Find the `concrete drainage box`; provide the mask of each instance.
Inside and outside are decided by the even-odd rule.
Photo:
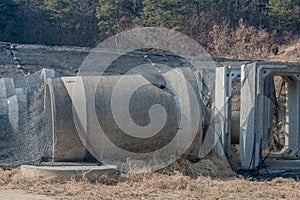
[[[217,151],[220,156],[224,155],[223,154],[223,150],[226,156],[230,156],[230,148],[232,141],[233,137],[238,138],[239,131],[235,131],[233,127],[234,125],[232,115],[232,100],[231,102],[233,96],[232,92],[233,82],[240,77],[241,71],[241,66],[223,66],[225,67],[220,67],[216,69],[215,92],[215,97],[216,115],[218,115],[225,120],[221,121],[222,132],[221,134],[215,133],[216,136],[220,135],[221,137],[217,137],[216,140],[221,140],[222,145],[223,149],[221,149],[217,146]]]
[[[240,158],[243,169],[256,169],[262,162],[262,148],[270,137],[272,125],[272,115],[271,110],[272,102],[273,80],[272,76],[281,76],[287,81],[287,87],[286,138],[286,147],[280,152],[279,157],[286,159],[297,159],[299,154],[299,147],[300,141],[299,136],[300,130],[300,125],[299,121],[300,117],[300,87],[299,83],[300,67],[299,65],[287,63],[253,63],[242,66],[241,71],[241,89],[240,132]]]
[[[300,118],[300,88],[299,84],[300,66],[294,63],[269,63],[255,62],[244,65],[236,66],[225,66],[216,69],[215,92],[215,101],[216,111],[223,119],[221,127],[221,135],[216,128],[215,141],[221,141],[222,147],[217,146],[216,149],[220,156],[224,156],[223,149],[226,156],[230,158],[232,144],[239,144],[239,156],[243,168],[248,170],[255,169],[261,165],[264,159],[269,158],[267,162],[273,168],[286,165],[276,158],[287,160],[289,167],[293,159],[299,159],[300,139],[300,126],[299,122]],[[286,84],[286,88],[284,92],[286,95],[286,103],[282,109],[286,109],[285,115],[284,136],[285,143],[283,149],[276,153],[272,152],[264,155],[264,149],[269,143],[274,130],[274,108],[276,99],[274,81],[275,76],[281,77]],[[237,80],[240,82],[238,87],[235,85]],[[233,103],[236,98],[239,101]],[[240,92],[234,95],[233,92]]]

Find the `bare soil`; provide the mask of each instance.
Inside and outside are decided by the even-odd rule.
[[[39,195],[26,192],[28,191],[22,190],[12,189],[8,187],[0,187],[0,200],[16,200],[20,199],[25,200],[53,200],[57,198],[49,196],[42,195]]]
[[[93,182],[86,180],[72,180],[65,182],[52,178],[34,179],[25,179],[18,168],[10,170],[0,170],[0,199],[73,199],[215,199],[294,199],[300,199],[300,182],[293,179],[277,178],[271,181],[251,181],[239,176],[232,171],[228,163],[215,157],[209,159],[202,160],[196,163],[191,163],[182,159],[165,169],[158,172],[133,174],[135,173],[120,174],[114,177],[101,177]]]
[[[285,62],[300,62],[300,38],[299,40],[292,43],[293,44],[288,44],[279,46],[279,51],[278,55],[272,55],[271,53],[268,59],[268,60],[272,61]]]
[[[124,174],[114,181],[104,180],[93,183],[86,181],[78,181],[74,180],[67,182],[61,182],[57,180],[46,179],[34,180],[27,180],[23,179],[18,170],[14,170],[14,176],[18,181],[14,180],[0,187],[1,199],[248,199],[252,198],[257,199],[300,199],[300,182],[290,179],[278,178],[271,181],[249,181],[239,177],[214,178],[201,176],[194,179],[179,173],[171,175],[153,173],[147,174]]]

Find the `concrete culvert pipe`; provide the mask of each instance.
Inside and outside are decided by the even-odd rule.
[[[46,159],[53,162],[80,162],[84,161],[86,156],[86,152],[85,148],[81,142],[74,123],[72,111],[72,104],[71,97],[63,81],[65,79],[69,79],[66,77],[64,78],[52,78],[47,80],[46,88],[45,93],[45,129],[46,135],[49,139],[50,143],[49,145],[50,147],[47,152]]]
[[[124,162],[131,158],[136,159],[143,159],[158,156],[168,158],[176,154],[186,154],[195,156],[199,154],[202,138],[202,124],[205,110],[200,95],[199,82],[191,69],[177,68],[158,76],[151,74],[140,74],[93,76],[62,77],[60,78],[48,79],[46,100],[47,120],[48,127],[53,136],[53,160],[71,158],[83,159],[85,155],[85,148],[96,158],[107,163],[117,161]],[[78,134],[84,146],[79,145]]]

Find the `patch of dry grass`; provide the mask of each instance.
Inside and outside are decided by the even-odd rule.
[[[208,44],[209,49],[209,53],[217,57],[225,57],[235,59],[260,60],[270,61],[289,62],[300,62],[300,42],[299,37],[290,35],[289,33],[285,33],[281,35],[275,32],[271,33],[264,29],[254,27],[252,26],[246,26],[242,19],[239,22],[239,27],[235,29],[232,29],[227,22],[218,25],[214,25],[209,33],[210,41]],[[274,55],[271,50],[272,45],[278,45],[279,51],[277,55]]]
[[[50,178],[36,179],[25,179],[18,168],[7,171],[0,170],[0,187],[5,187],[11,189],[21,189],[36,194],[40,194],[54,196],[60,199],[184,199],[248,199],[252,198],[269,199],[296,199],[300,198],[300,182],[290,179],[278,178],[271,181],[247,181],[240,177],[229,171],[228,164],[220,159],[215,158],[208,160],[203,160],[197,163],[191,163],[185,160],[180,160],[167,168],[159,172],[137,174],[133,173],[121,174],[115,177],[101,177],[93,182],[85,180],[72,180],[65,182]]]
[[[289,44],[287,44],[279,46],[279,55],[276,56],[274,55],[269,56],[269,60],[275,61],[286,62],[300,62],[300,39],[294,41]]]

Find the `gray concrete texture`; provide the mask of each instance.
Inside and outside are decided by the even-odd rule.
[[[22,165],[21,168],[22,175],[28,178],[33,178],[50,177],[59,179],[62,181],[68,181],[72,179],[87,179],[93,181],[104,176],[114,176],[117,172],[117,167],[113,165],[103,165],[99,166],[92,163],[61,163],[57,164],[49,163],[44,163],[40,166],[26,165]]]
[[[241,88],[241,98],[240,121],[240,157],[243,168],[248,169],[253,169],[261,164],[261,153],[262,149],[266,144],[270,137],[272,129],[272,115],[271,108],[272,104],[271,100],[270,93],[273,89],[272,85],[273,81],[272,77],[265,77],[262,82],[263,82],[264,88],[262,92],[258,92],[258,85],[260,77],[258,75],[258,69],[264,64],[260,63],[252,63],[246,65],[242,67],[241,76],[242,87]]]
[[[285,147],[279,155],[281,158],[288,159],[299,159],[299,146],[300,142],[299,131],[299,118],[300,114],[299,109],[299,77],[300,71],[299,64],[293,63],[251,63],[242,67],[242,76],[241,99],[240,122],[240,159],[244,169],[254,169],[261,165],[262,159],[262,150],[265,146],[267,142],[272,136],[272,101],[275,97],[273,96],[274,86],[273,76],[281,76],[287,80],[287,102],[286,125],[286,132],[285,139],[286,143]]]
[[[199,144],[202,140],[202,131],[207,130],[210,122],[211,86],[205,85],[205,80],[213,81],[213,76],[207,76],[192,70],[190,64],[177,56],[163,53],[139,52],[131,52],[116,61],[104,72],[105,76],[101,78],[102,83],[97,86],[95,116],[97,113],[96,121],[89,120],[91,107],[87,107],[86,113],[79,112],[75,114],[78,123],[74,123],[72,108],[74,107],[72,96],[72,77],[57,78],[46,80],[46,77],[59,77],[64,75],[44,70],[23,78],[13,78],[1,79],[1,84],[6,86],[0,92],[2,96],[1,105],[1,134],[3,138],[10,138],[10,143],[17,140],[9,135],[18,135],[18,141],[22,142],[20,133],[23,133],[22,137],[28,139],[21,145],[23,151],[18,148],[14,148],[14,152],[21,151],[27,156],[18,156],[18,153],[13,153],[3,147],[1,162],[12,164],[16,161],[20,163],[38,161],[38,157],[45,157],[54,161],[81,161],[90,156],[85,147],[95,156],[99,159],[99,149],[94,149],[94,145],[103,149],[103,141],[92,137],[88,142],[78,130],[93,129],[94,125],[100,122],[106,132],[112,133],[113,139],[124,148],[129,148],[130,151],[152,151],[156,148],[161,147],[172,137],[174,132],[183,127],[180,123],[182,119],[187,123],[199,118],[199,122],[188,126],[196,136],[192,142],[186,153],[190,157],[198,157]],[[120,78],[120,74],[127,74],[133,65],[149,64],[149,59],[155,63],[165,64],[173,69],[178,68],[186,69],[186,72],[175,72],[181,74],[179,78],[167,72],[167,77],[156,72],[141,71],[131,72],[126,76],[131,80],[141,77],[151,83],[136,91],[130,101],[130,111],[137,114],[130,116],[140,126],[146,126],[152,120],[162,123],[165,112],[167,113],[167,122],[163,129],[163,138],[162,142],[158,137],[154,138],[156,142],[154,146],[141,143],[135,140],[134,145],[125,142],[116,136],[119,130],[111,117],[111,111],[107,110],[109,100],[113,87]],[[26,66],[50,66],[55,69],[73,74],[73,70],[78,68],[91,49],[75,47],[49,47],[33,45],[18,45],[14,51],[17,58],[24,62]],[[1,49],[5,56],[1,59],[0,64],[5,64],[13,65],[13,59],[9,57],[9,51],[6,47]],[[89,97],[87,86],[89,79],[82,84],[83,91],[82,95],[88,99],[87,105],[95,103],[95,99]],[[165,78],[170,78],[169,82],[174,82],[174,86],[181,89],[176,95],[166,87]],[[196,103],[201,116],[189,114],[193,108]],[[178,104],[177,96],[181,96],[181,101],[187,102],[183,106]],[[128,89],[120,92],[121,96],[128,93],[131,87],[124,85]],[[161,109],[155,105],[152,110],[152,104],[160,104],[166,109]],[[195,96],[196,102],[191,103],[191,92]],[[150,110],[159,112],[148,116]],[[39,73],[48,74],[41,79]],[[6,155],[13,160],[4,159]],[[139,112],[146,117],[139,117]],[[148,59],[143,58],[147,53]],[[190,88],[184,84],[191,84]],[[98,130],[88,131],[93,133]],[[98,141],[102,141],[98,146]],[[186,144],[178,142],[184,146]],[[31,151],[35,153],[26,153]],[[19,157],[25,158],[19,160]]]
[[[44,103],[44,90],[45,82],[47,77],[53,77],[57,75],[55,71],[46,69],[29,76],[31,77],[17,78],[0,78],[0,136],[1,140],[0,145],[0,164],[6,164],[17,165],[17,164],[29,162],[37,160],[40,158],[45,147],[45,133],[43,129]]]
[[[64,161],[83,161],[85,157],[86,153],[85,148],[81,142],[78,134],[77,133],[73,118],[71,98],[63,84],[62,80],[58,78],[47,79],[46,91],[45,96],[45,129],[46,133],[52,140],[52,146],[51,151],[49,148],[48,158],[55,162]]]
[[[131,98],[128,108],[131,114],[130,118],[140,126],[147,126],[151,120],[163,121],[164,111],[158,107],[154,108],[153,116],[148,114],[152,105],[157,103],[165,106],[168,115],[166,126],[162,127],[165,133],[163,141],[153,138],[155,145],[140,142],[135,139],[124,139],[117,123],[112,118],[113,111],[109,109],[114,86],[121,76],[130,70],[131,65],[149,64],[149,59],[145,59],[143,55],[148,55],[151,60],[156,63],[166,64],[173,67],[189,67],[187,62],[183,62],[181,58],[163,53],[137,52],[132,52],[115,61],[105,72],[105,76],[100,79],[95,86],[96,92],[89,91],[88,84],[96,84],[88,77],[83,78],[69,77],[48,79],[46,78],[62,76],[53,70],[43,70],[27,77],[21,78],[12,78],[6,76],[14,74],[18,71],[7,46],[3,45],[0,48],[0,77],[8,77],[0,79],[0,164],[18,164],[37,161],[44,157],[49,158],[53,161],[81,161],[90,156],[85,147],[97,158],[102,159],[106,152],[110,152],[105,155],[115,155],[115,151],[107,146],[107,138],[103,141],[97,133],[99,124],[108,133],[111,140],[129,151],[151,151],[163,145],[173,136],[172,132],[182,128],[178,121],[184,117],[188,121],[192,119],[188,110],[194,107],[188,102],[184,107],[185,112],[181,112],[178,101],[171,92],[164,88],[166,83],[164,75],[139,71],[139,75],[132,73],[125,76],[128,80],[142,78],[152,83],[138,89]],[[242,72],[240,127],[240,143],[241,147],[240,156],[244,169],[252,169],[258,166],[261,160],[261,149],[270,137],[271,122],[270,105],[270,88],[273,87],[271,81],[262,74],[266,66],[267,75],[281,75],[286,78],[288,87],[287,126],[286,149],[281,156],[287,158],[298,159],[300,139],[299,132],[299,66],[294,66],[290,63],[252,63],[246,65]],[[50,67],[61,72],[73,75],[93,48],[75,47],[52,47],[33,45],[17,45],[14,51],[16,57],[33,72],[44,67]],[[199,106],[200,115],[201,119],[196,130],[196,136],[186,155],[198,157],[204,135],[209,135],[211,126],[210,105],[214,103],[210,91],[205,84],[205,75],[194,74],[195,72],[184,72],[185,79],[192,85],[192,90],[187,88],[182,90],[180,95],[186,97],[185,102],[190,98],[190,92],[195,92]],[[223,59],[217,59],[219,66],[230,65],[240,65],[248,62]],[[170,78],[177,83],[177,87],[182,88],[184,80],[175,76]],[[74,83],[81,93],[78,97],[73,96]],[[209,149],[216,141],[206,140],[204,145]],[[130,86],[124,84],[129,89],[121,91],[122,96],[130,93]],[[83,103],[82,109],[74,108],[74,97],[77,104]],[[141,132],[134,136],[142,136],[148,132]],[[116,112],[125,113],[120,107]],[[86,101],[82,101],[81,97],[85,97]],[[92,115],[90,115],[91,110],[95,110]],[[127,122],[128,118],[120,121]],[[72,111],[75,111],[75,123],[74,116]],[[117,97],[115,102],[120,102]],[[235,134],[234,140],[238,139]]]
[[[122,76],[118,75],[71,77],[51,78],[47,80],[46,101],[47,126],[51,127],[53,136],[53,152],[52,157],[54,161],[64,160],[68,158],[84,159],[85,153],[85,146],[91,154],[99,160],[108,162],[112,160],[124,161],[132,155],[150,153],[169,145],[168,150],[162,151],[169,154],[161,155],[160,156],[170,157],[169,152],[173,152],[174,148],[178,152],[190,157],[198,157],[202,139],[203,129],[202,123],[206,110],[200,96],[199,84],[192,70],[188,69],[176,69],[174,74],[170,72],[162,75],[166,81],[166,86],[162,86],[160,80],[150,75],[131,74]],[[173,87],[179,88],[178,93],[165,87],[173,81]],[[115,103],[120,103],[113,109],[112,101],[113,91],[118,95],[115,98]],[[200,116],[193,116],[192,109],[199,110]],[[136,84],[140,81],[146,84],[136,89]],[[176,136],[177,130],[181,130],[180,137]],[[121,88],[116,89],[117,83],[121,84]],[[164,107],[150,107],[158,104]],[[83,143],[84,147],[78,138],[78,134]],[[124,151],[116,150],[116,146]],[[151,135],[151,133],[158,131],[155,135]],[[191,87],[183,86],[188,83]],[[180,106],[181,101],[186,103]],[[194,94],[196,99],[191,99]],[[178,78],[178,73],[181,78]]]

